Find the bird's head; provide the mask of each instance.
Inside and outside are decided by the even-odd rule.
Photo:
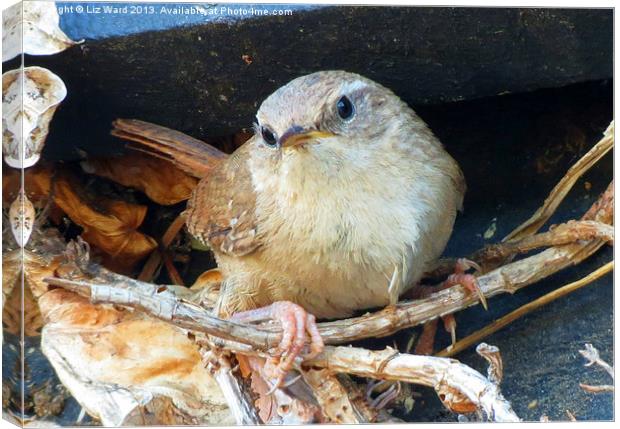
[[[356,74],[342,71],[322,71],[297,78],[273,93],[261,105],[256,116],[255,135],[256,157],[272,171],[312,170],[320,174],[337,174],[340,169],[352,165],[362,169],[372,167],[373,160],[386,157],[385,152],[396,152],[399,145],[410,146],[409,136],[419,127],[421,132],[427,130],[426,126],[404,102],[388,89],[368,79]]]

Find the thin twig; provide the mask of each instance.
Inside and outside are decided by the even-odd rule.
[[[163,261],[171,281],[174,285],[185,286],[183,279],[174,265],[170,254],[168,251],[164,251],[161,254]]]
[[[160,319],[172,322],[178,326],[250,345],[264,351],[278,345],[281,332],[280,327],[258,327],[240,324],[212,316],[208,310],[188,302],[178,301],[173,294],[154,285],[115,275],[112,284],[94,284],[88,281],[53,278],[43,279],[49,284],[62,287],[87,297],[94,303],[112,303],[140,309]],[[377,312],[355,318],[319,324],[319,330],[326,344],[342,344],[365,338],[386,336],[405,328],[418,325],[476,304],[476,297],[459,288],[450,288],[433,294],[423,299],[398,304]],[[535,282],[571,264],[572,253],[553,248],[544,252],[510,264],[478,278],[481,290],[488,297],[507,292],[511,292]],[[580,251],[581,247],[577,246],[572,252]],[[119,283],[117,276],[123,280]]]
[[[453,356],[466,349],[525,315],[541,307],[585,286],[593,282],[613,270],[614,262],[611,261],[583,278],[559,288],[533,301],[520,307],[481,329],[462,339],[435,355],[444,357]]]
[[[597,349],[591,344],[587,343],[585,346],[585,350],[580,350],[579,352],[584,358],[589,361],[584,366],[591,366],[594,364],[598,365],[605,370],[612,379],[614,379],[614,371],[613,367],[606,362],[600,358],[600,355]]]
[[[595,364],[603,368],[612,379],[614,379],[614,368],[606,362],[600,358],[600,355],[597,349],[591,344],[587,343],[585,346],[585,350],[580,350],[579,353],[588,361],[584,366],[591,366]],[[598,385],[596,386],[580,383],[580,387],[585,391],[589,393],[593,393],[614,392],[614,386],[610,385]]]
[[[55,278],[45,278],[44,281],[51,285],[62,287],[70,291],[89,298],[93,304],[107,303],[121,305],[141,310],[148,314],[162,320],[167,321],[179,327],[204,333],[255,347],[259,350],[266,351],[279,343],[279,333],[272,332],[250,325],[240,324],[212,316],[209,311],[192,303],[176,299],[172,293],[158,292],[157,286],[153,285],[152,291],[132,290],[127,284],[120,285],[94,284],[86,281]]]
[[[601,239],[608,243],[613,245],[614,237],[614,230],[612,226],[601,222],[586,220],[577,221],[572,220],[562,224],[558,225],[546,232],[507,241],[488,246],[473,255],[472,259],[476,261],[483,261],[483,266],[495,262],[501,263],[509,257],[517,254],[529,252],[538,248],[556,246],[574,243],[583,240]]]
[[[163,254],[183,227],[185,223],[185,218],[183,214],[179,214],[170,225],[165,232],[157,249],[151,253],[147,261],[143,267],[142,271],[138,277],[138,280],[149,282],[153,280],[154,274],[161,263]]]
[[[571,422],[577,422],[577,420],[573,413],[569,410],[565,410],[565,411],[568,417]]]
[[[509,258],[519,253],[528,252],[537,248],[547,246],[555,246],[573,243],[583,240],[592,240],[601,239],[613,245],[613,227],[614,187],[613,179],[606,189],[582,217],[580,221],[573,220],[566,223],[552,227],[550,231],[539,234],[515,238],[488,246],[473,253],[468,259],[475,261],[483,267],[483,272],[487,272],[507,262]],[[444,278],[453,272],[456,259],[452,258],[443,258],[438,261],[435,267],[425,275],[432,279]]]
[[[612,394],[615,390],[615,389],[613,385],[591,385],[580,383],[579,382],[579,386],[585,391],[589,393],[606,393],[611,392]]]

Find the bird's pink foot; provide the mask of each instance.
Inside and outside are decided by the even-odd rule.
[[[276,380],[274,388],[280,387],[288,371],[292,369],[296,358],[303,351],[308,335],[310,339],[309,350],[305,357],[312,358],[319,354],[324,349],[324,344],[317,327],[315,317],[307,312],[299,305],[286,301],[278,301],[268,306],[234,314],[231,320],[248,323],[272,320],[278,322],[282,329],[282,336],[273,360],[268,360],[263,371],[265,375]]]
[[[415,288],[411,298],[423,298],[431,294],[457,285],[462,285],[466,290],[477,294],[484,308],[488,309],[486,299],[480,288],[477,280],[475,276],[471,274],[467,274],[466,271],[473,268],[477,271],[481,271],[480,267],[476,262],[463,258],[459,258],[455,266],[455,272],[439,285],[432,287],[419,287]],[[424,327],[415,349],[415,354],[430,355],[434,353],[434,342],[437,325],[437,320],[425,323]],[[452,345],[456,342],[456,321],[453,315],[449,314],[441,317],[445,330],[451,334]]]
[[[477,271],[482,271],[479,265],[473,261],[468,260],[464,258],[457,259],[457,262],[455,268],[455,273],[451,275],[443,282],[442,289],[448,288],[459,284],[469,291],[477,294],[483,307],[487,310],[488,308],[486,299],[480,288],[479,284],[475,276],[471,274],[467,274],[466,271],[473,268]]]
[[[457,260],[455,268],[455,273],[451,275],[442,283],[441,288],[444,289],[458,285],[462,286],[471,293],[476,293],[483,307],[488,311],[488,307],[486,299],[480,288],[479,284],[475,276],[471,274],[467,274],[466,271],[473,268],[477,271],[481,271],[480,267],[476,262],[463,258]],[[456,344],[456,321],[453,314],[449,314],[442,317],[445,330],[450,333],[452,345]]]

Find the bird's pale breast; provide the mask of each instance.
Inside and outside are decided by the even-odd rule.
[[[415,169],[395,168],[392,175],[370,174],[339,174],[345,181],[327,184],[325,178],[303,179],[305,184],[296,183],[295,170],[284,176],[270,175],[252,178],[260,184],[256,204],[256,216],[263,242],[257,251],[240,259],[222,255],[217,259],[221,267],[228,272],[230,296],[223,300],[230,302],[232,312],[265,305],[282,299],[296,302],[320,318],[346,317],[357,310],[384,306],[390,303],[388,287],[396,269],[399,279],[397,295],[418,281],[430,263],[440,255],[450,235],[461,197],[448,174],[437,176],[437,170],[420,164]],[[434,175],[431,183],[421,179],[426,174]]]

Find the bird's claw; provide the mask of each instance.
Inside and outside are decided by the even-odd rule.
[[[281,386],[286,375],[293,367],[296,358],[302,353],[308,336],[310,340],[308,353],[304,354],[306,358],[312,358],[318,355],[324,349],[324,344],[317,327],[315,316],[307,313],[301,306],[288,301],[278,301],[266,307],[235,314],[232,318],[238,321],[274,320],[280,324],[282,329],[282,336],[273,358],[268,360],[264,369],[264,373],[276,381],[270,393]]]
[[[457,273],[465,273],[467,270],[472,269],[479,273],[483,271],[479,264],[474,261],[470,260],[466,258],[458,258],[456,262],[455,271]]]
[[[449,276],[444,283],[444,287],[450,287],[459,284],[469,291],[477,294],[480,301],[485,310],[488,310],[488,305],[486,299],[475,276],[471,274],[467,274],[466,271],[473,268],[478,272],[482,271],[481,268],[476,262],[463,258],[458,258],[455,268],[455,273]]]
[[[453,347],[456,342],[456,321],[453,314],[449,314],[444,316],[443,315],[442,320],[444,325],[444,329],[451,334],[451,343]]]

